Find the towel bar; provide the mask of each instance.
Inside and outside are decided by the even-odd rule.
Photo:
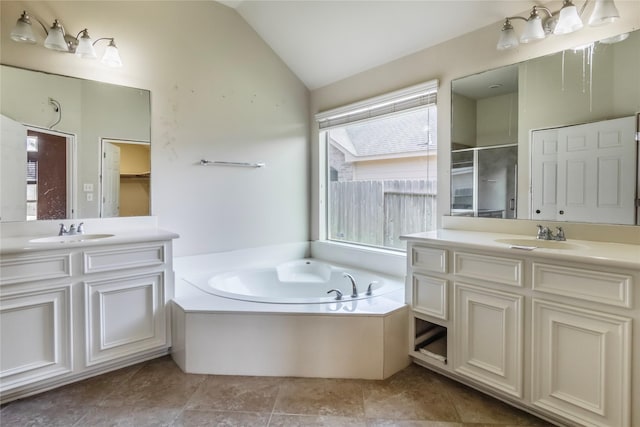
[[[216,161],[211,161],[203,159],[198,163],[202,166],[229,166],[244,167],[257,168],[266,167],[265,163],[259,162],[255,163],[243,162]]]

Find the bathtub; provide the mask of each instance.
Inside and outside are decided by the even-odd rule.
[[[198,255],[174,260],[176,290],[171,305],[172,357],[183,371],[197,374],[383,379],[409,365],[408,307],[404,302],[403,277],[389,276],[314,258],[274,259],[274,253],[287,250],[270,247],[261,252],[255,249],[231,253]],[[350,279],[344,277],[344,272],[354,277],[359,295],[353,299]],[[333,288],[342,290],[342,300],[336,300],[335,293],[327,294]],[[371,296],[366,295],[367,287],[373,282]]]
[[[379,296],[403,289],[404,285],[402,281],[369,272],[348,267],[342,267],[314,259],[302,259],[282,263],[274,267],[266,268],[240,270],[216,274],[206,280],[186,280],[205,292],[222,297],[236,300],[276,304],[308,304],[331,303],[338,301],[346,302]],[[357,288],[357,296],[353,296],[351,277],[355,281]],[[335,290],[341,291],[342,297],[338,300]]]

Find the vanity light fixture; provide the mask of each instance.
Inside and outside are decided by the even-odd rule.
[[[49,30],[39,19],[35,18],[47,35],[44,42],[45,48],[62,52],[72,53],[84,59],[97,59],[97,54],[95,48],[96,43],[103,40],[108,40],[109,42],[102,57],[101,62],[110,67],[121,67],[122,63],[114,38],[100,38],[92,40],[86,28],[81,31],[75,36],[66,33],[64,28],[58,19],[55,19]],[[10,35],[11,39],[17,42],[34,44],[37,41],[32,29],[31,18],[27,12],[23,11]]]
[[[497,46],[497,50],[505,50],[515,48],[521,43],[528,43],[544,39],[547,35],[552,33],[556,35],[567,34],[580,30],[583,26],[581,16],[590,0],[586,0],[579,11],[572,0],[563,0],[563,5],[559,11],[553,12],[544,6],[534,6],[528,18],[514,16],[505,18],[501,33]],[[589,26],[595,26],[604,25],[617,20],[620,16],[613,0],[595,0],[595,7],[588,21]],[[526,22],[524,30],[519,40],[511,23],[512,20],[522,20]],[[540,12],[545,14],[544,20]]]

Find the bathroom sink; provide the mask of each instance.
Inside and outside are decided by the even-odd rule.
[[[554,249],[569,250],[574,250],[582,248],[583,246],[572,243],[566,241],[544,240],[540,240],[533,238],[515,238],[513,239],[496,239],[495,241],[498,243],[503,243],[508,245],[529,248],[529,247],[536,248]]]
[[[68,243],[86,241],[103,239],[115,236],[112,234],[75,234],[73,235],[54,236],[31,239],[29,242],[32,243]]]

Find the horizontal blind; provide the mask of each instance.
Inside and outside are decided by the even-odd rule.
[[[427,82],[366,100],[316,114],[315,118],[318,123],[320,129],[326,129],[369,119],[374,117],[378,117],[423,106],[431,105],[437,102],[438,79]]]

